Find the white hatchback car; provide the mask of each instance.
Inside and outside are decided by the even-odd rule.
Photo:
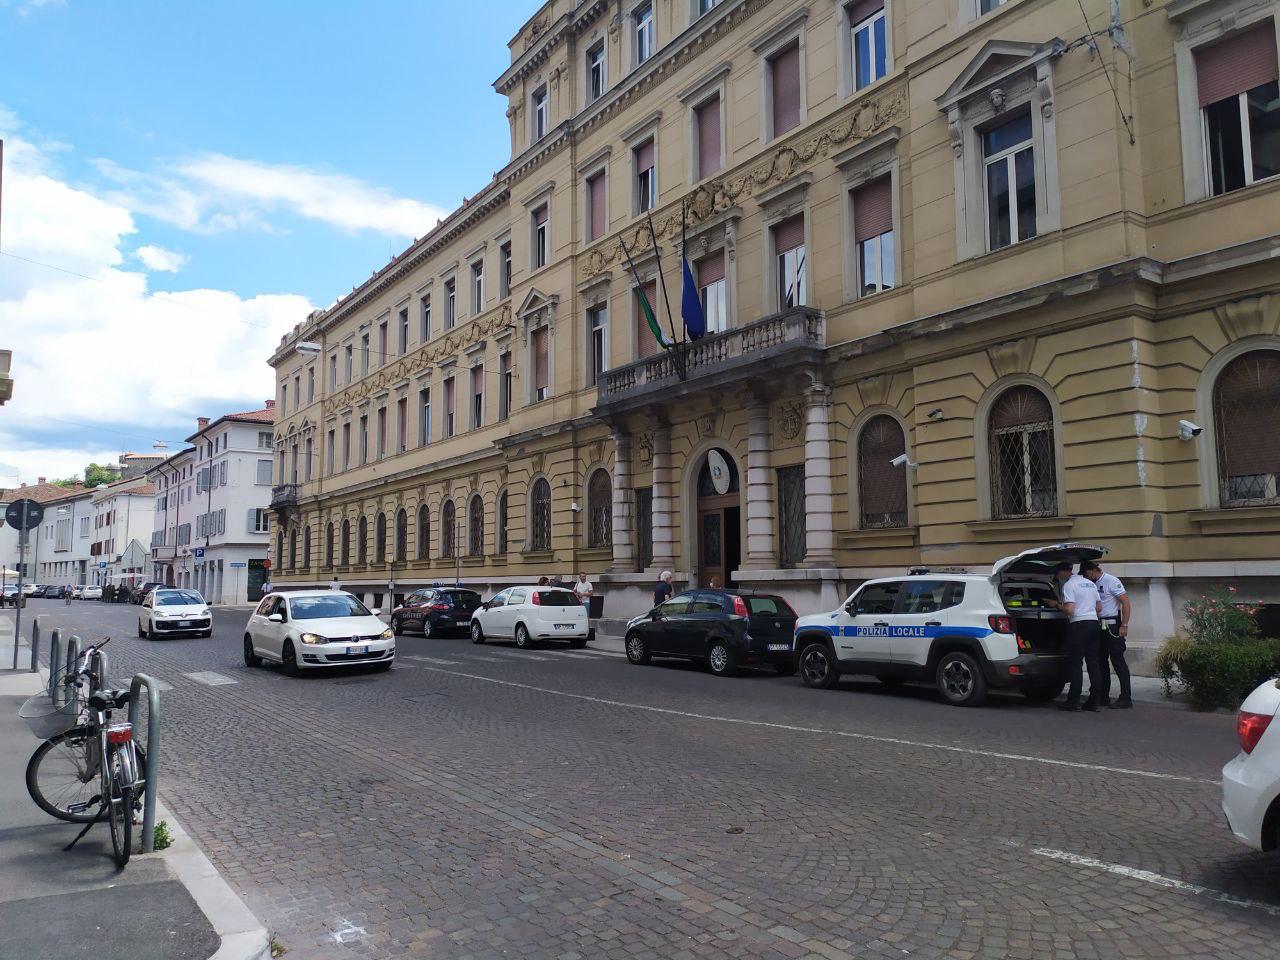
[[[589,627],[587,610],[573,592],[565,588],[533,585],[512,587],[500,592],[473,612],[471,619],[471,638],[474,643],[482,643],[490,639],[513,639],[517,647],[528,648],[536,642],[548,640],[566,641],[576,649],[585,646],[589,638]]]
[[[101,600],[103,596],[103,588],[99,585],[87,585],[83,587],[82,591],[79,595],[79,599],[90,600]]]
[[[343,591],[313,590],[273,594],[264,598],[249,619],[243,639],[245,664],[251,667],[259,666],[264,660],[281,663],[286,674],[294,677],[304,670],[329,666],[368,665],[380,670],[387,670],[394,664],[395,635],[378,617],[379,609],[370,610],[354,596]]]
[[[1270,851],[1280,849],[1280,719],[1280,679],[1266,681],[1252,692],[1240,707],[1237,720],[1237,732],[1242,751],[1224,767],[1222,774],[1222,808],[1231,830],[1238,839],[1255,849]]]
[[[159,588],[149,592],[139,607],[138,636],[154,640],[160,637],[176,634],[191,633],[207,638],[212,636],[211,616],[206,602],[198,592],[189,589]]]

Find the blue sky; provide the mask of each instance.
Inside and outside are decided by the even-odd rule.
[[[539,4],[534,0],[491,0],[487,3],[403,2],[104,2],[100,0],[0,0],[0,135],[6,142],[3,218],[0,293],[0,340],[15,348],[16,397],[0,413],[0,487],[40,474],[55,475],[80,459],[187,435],[193,417],[253,406],[272,392],[271,373],[262,361],[285,328],[349,289],[486,182],[510,155],[504,102],[490,86],[509,61],[505,43]]]

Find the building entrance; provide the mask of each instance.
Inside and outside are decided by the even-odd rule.
[[[700,586],[732,586],[732,573],[739,568],[741,559],[740,494],[739,478],[732,457],[722,450],[710,450],[698,475],[697,494],[698,573]]]

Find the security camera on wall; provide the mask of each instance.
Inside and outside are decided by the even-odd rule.
[[[891,465],[898,467],[914,467],[917,465],[909,460],[908,455],[904,453],[895,457],[890,460]]]
[[[1179,435],[1181,440],[1189,441],[1198,436],[1203,432],[1203,427],[1185,419],[1179,421]]]

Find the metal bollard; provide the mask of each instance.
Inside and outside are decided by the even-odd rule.
[[[55,705],[58,705],[58,691],[62,686],[61,660],[63,653],[63,649],[60,628],[55,628],[51,631],[50,640],[50,664],[48,678],[48,692]]]
[[[109,656],[103,651],[98,649],[93,652],[90,661],[89,666],[95,680],[91,683],[90,693],[103,689],[109,689]]]
[[[138,728],[139,708],[139,695],[144,685],[147,690],[148,715],[147,720],[145,785],[142,853],[153,852],[160,742],[160,718],[159,693],[156,680],[145,674],[135,674],[131,681],[128,719],[135,732]]]
[[[29,672],[34,672],[37,670],[39,649],[40,633],[40,617],[34,617],[32,624],[31,657]]]
[[[62,668],[62,680],[77,668],[82,651],[82,641],[77,635],[71,635],[66,642]],[[67,689],[60,681],[58,687],[60,697],[59,706],[66,705]]]

